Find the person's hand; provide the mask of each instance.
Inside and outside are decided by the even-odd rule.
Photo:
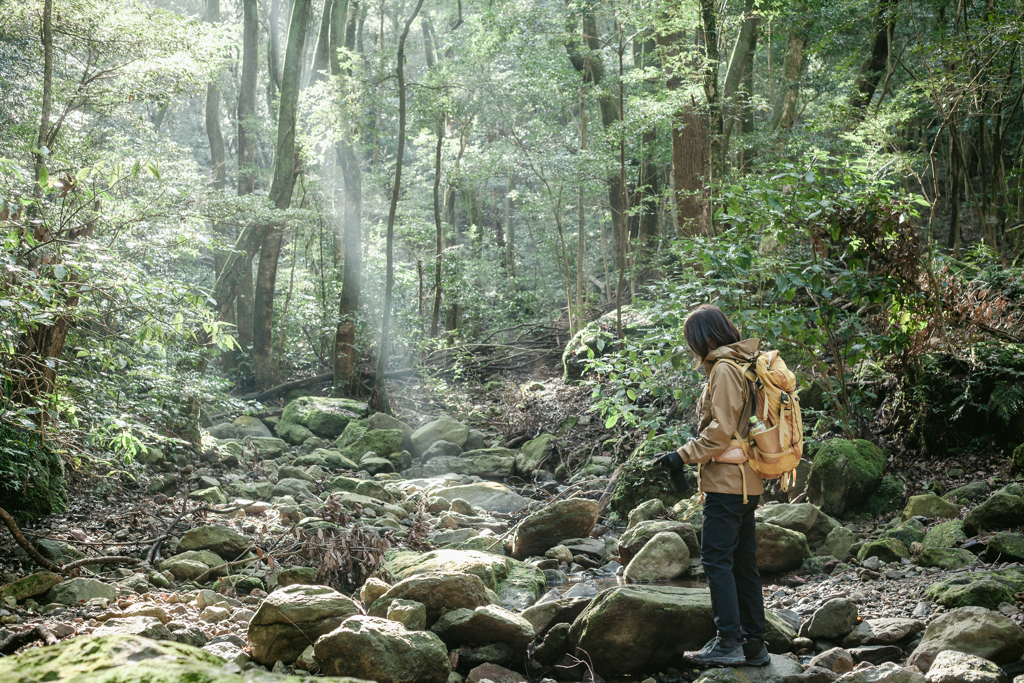
[[[684,463],[678,452],[674,451],[669,451],[662,453],[656,454],[653,462],[657,466],[672,472],[682,469]]]

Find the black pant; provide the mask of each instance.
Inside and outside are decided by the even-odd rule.
[[[765,623],[762,587],[756,561],[755,512],[759,496],[749,496],[747,505],[743,504],[741,495],[708,492],[704,501],[701,545],[702,561],[709,583],[714,618],[720,637],[738,639],[754,637],[763,639]]]

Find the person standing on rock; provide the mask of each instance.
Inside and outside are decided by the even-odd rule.
[[[733,363],[715,364],[723,358],[746,363],[758,355],[759,339],[741,340],[738,330],[720,309],[712,305],[702,305],[689,314],[684,324],[684,336],[709,380],[697,405],[699,434],[676,451],[660,456],[659,465],[678,470],[684,464],[698,465],[698,487],[704,495],[701,547],[702,563],[708,580],[717,635],[699,651],[686,653],[686,658],[696,666],[766,666],[771,660],[764,643],[765,620],[761,581],[757,566],[754,512],[763,489],[762,480],[745,462],[731,463],[719,460],[742,459],[725,457],[730,450],[737,447],[735,440],[748,438],[750,416],[756,411],[756,396],[752,384]]]

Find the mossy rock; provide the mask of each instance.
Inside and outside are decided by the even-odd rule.
[[[882,480],[886,459],[877,446],[866,440],[829,439],[819,448],[814,457],[807,490],[808,500],[830,515],[839,516],[865,503],[870,495],[878,488]]]
[[[34,519],[46,515],[67,512],[67,497],[63,462],[59,456],[43,444],[38,434],[0,422],[0,506],[20,521]]]
[[[1012,471],[1018,473],[1024,472],[1024,442],[1016,447],[1013,451],[1011,458]]]
[[[899,477],[892,475],[885,475],[877,489],[869,495],[867,499],[859,509],[871,517],[878,517],[887,515],[899,510],[903,505],[905,490],[905,483]]]
[[[591,357],[599,357],[613,348],[616,339],[617,313],[615,309],[586,325],[575,334],[567,344],[562,354],[563,374],[563,382],[568,383],[578,381],[586,370]],[[649,318],[629,305],[621,306],[623,333],[627,338],[636,336],[652,323]]]
[[[977,564],[977,557],[968,550],[953,548],[929,547],[923,550],[918,561],[921,566],[952,570],[962,569]]]
[[[885,538],[867,543],[859,550],[857,557],[858,561],[862,562],[870,557],[877,557],[884,562],[898,562],[902,559],[908,559],[910,554],[907,548],[899,539],[893,538]]]
[[[986,549],[985,558],[988,563],[1001,562],[1024,562],[1024,535],[1010,532],[999,532],[991,538]]]
[[[277,429],[278,435],[287,438],[281,434],[282,426],[289,424],[298,424],[306,428],[314,435],[327,439],[334,439],[341,435],[350,421],[365,418],[369,412],[368,406],[364,403],[350,399],[307,396],[291,402],[284,409]]]
[[[966,541],[967,537],[963,530],[963,522],[960,520],[951,520],[937,525],[928,530],[922,543],[924,548],[954,548],[958,542]]]
[[[667,471],[653,464],[653,454],[674,449],[674,442],[666,434],[645,441],[638,447],[623,466],[608,508],[624,517],[639,504],[652,499],[660,499],[667,509],[684,498],[675,488]],[[696,479],[694,475],[694,488],[696,488]]]
[[[1001,570],[972,572],[958,575],[952,578],[933,584],[926,590],[925,597],[950,609],[968,606],[977,606],[997,610],[1002,602],[1014,603],[1014,595],[1024,590],[1024,568],[1009,568]]]
[[[909,519],[908,521],[890,528],[883,532],[883,538],[892,538],[897,539],[902,542],[907,549],[915,542],[922,543],[926,535],[922,524]]]
[[[404,435],[401,429],[371,429],[366,431],[357,439],[348,445],[340,449],[342,456],[357,463],[367,452],[374,452],[377,457],[389,459],[401,452]]]

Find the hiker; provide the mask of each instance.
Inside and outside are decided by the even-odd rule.
[[[730,457],[738,442],[748,438],[751,416],[755,414],[756,398],[752,384],[735,364],[724,361],[713,374],[716,363],[723,359],[746,363],[758,355],[759,339],[741,340],[738,330],[720,309],[712,305],[703,305],[690,313],[684,322],[684,336],[709,380],[697,405],[698,435],[677,450],[661,456],[659,464],[674,471],[686,464],[698,465],[698,488],[704,495],[701,549],[703,567],[708,580],[717,635],[701,651],[685,653],[686,658],[696,666],[766,666],[771,661],[764,642],[765,620],[761,581],[757,566],[754,512],[763,489],[761,477],[751,469],[741,451]]]

